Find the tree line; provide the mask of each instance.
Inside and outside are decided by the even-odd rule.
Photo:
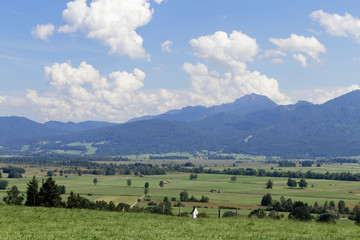
[[[348,215],[348,219],[353,220],[358,224],[360,223],[360,205],[355,206],[351,211],[349,207],[346,207],[346,203],[341,199],[336,205],[334,201],[325,201],[323,205],[319,205],[316,201],[313,206],[301,201],[295,201],[293,202],[291,198],[286,199],[286,198],[282,196],[279,201],[273,200],[271,194],[269,193],[262,197],[261,202],[261,206],[265,206],[267,211],[282,212],[289,212],[289,219],[301,220],[306,221],[313,219],[310,213],[318,214],[316,221],[322,222],[335,223],[339,218],[340,214],[344,214]],[[262,209],[249,214],[253,217],[258,217],[263,218],[265,213]]]
[[[263,169],[245,168],[229,168],[221,170],[217,169],[206,169],[201,165],[196,167],[190,168],[182,166],[178,164],[169,164],[162,166],[167,168],[169,172],[175,171],[182,172],[197,173],[216,174],[239,175],[249,176],[270,177],[296,178],[311,179],[323,179],[332,180],[355,181],[360,181],[360,173],[340,172],[336,172],[332,173],[328,172],[324,173],[320,173],[311,171],[304,172],[298,171],[281,171],[275,170],[271,171],[267,171]]]

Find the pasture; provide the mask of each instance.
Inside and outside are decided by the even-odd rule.
[[[327,180],[311,179],[305,179],[308,183],[308,187],[303,189],[297,188],[292,189],[287,186],[287,178],[264,177],[248,176],[238,176],[235,182],[230,181],[231,175],[215,174],[198,174],[197,180],[190,180],[189,173],[169,173],[166,175],[157,175],[140,177],[132,175],[113,175],[109,176],[99,175],[86,175],[78,176],[76,175],[60,176],[53,177],[58,185],[65,185],[66,189],[66,194],[62,195],[63,200],[67,199],[68,194],[72,191],[93,201],[101,200],[112,201],[116,204],[122,202],[132,205],[140,196],[144,195],[144,186],[146,181],[150,184],[149,191],[151,198],[147,198],[157,203],[161,202],[166,195],[170,200],[175,197],[177,201],[172,201],[173,206],[178,201],[180,192],[186,190],[190,196],[200,199],[203,195],[209,197],[210,203],[188,202],[184,202],[183,212],[190,212],[193,206],[201,206],[200,211],[204,211],[211,217],[216,217],[218,207],[221,206],[239,208],[240,215],[246,215],[253,209],[259,208],[262,196],[270,192],[274,200],[279,200],[282,195],[286,198],[290,198],[294,201],[301,201],[313,204],[316,202],[321,205],[326,201],[332,200],[336,203],[341,200],[345,201],[347,206],[352,207],[358,204],[360,200],[360,182]],[[3,174],[3,179],[8,180],[10,184],[7,186],[17,185],[21,192],[25,193],[27,184],[35,174],[40,181],[45,178],[46,170],[35,167],[23,166],[27,169],[23,179],[6,179],[7,174]],[[349,169],[356,168],[358,164],[334,165],[331,167],[339,172],[342,168]],[[273,189],[266,189],[265,183],[270,179],[274,182]],[[240,167],[256,167],[256,163],[250,162],[246,165],[240,164]],[[0,201],[6,195],[6,190],[0,190]],[[158,186],[160,181],[171,181],[163,187]],[[148,205],[146,198],[138,205]],[[264,168],[264,163],[259,162],[257,167]],[[127,186],[127,178],[131,179],[131,186]],[[95,177],[99,182],[95,185],[93,181]],[[210,193],[210,190],[216,190],[221,192]],[[312,184],[317,184],[316,188],[311,187]],[[174,213],[177,213],[178,209],[174,207]],[[299,168],[291,168],[295,171]],[[265,167],[270,168],[270,164]],[[294,179],[298,181],[301,179]]]
[[[0,216],[1,232],[0,239],[175,239],[265,239],[269,240],[274,239],[321,239],[360,239],[360,228],[352,222],[342,221],[335,225],[310,222],[301,222],[285,220],[259,219],[253,219],[245,217],[216,219],[216,218],[199,219],[183,218],[150,214],[113,212],[89,210],[31,207],[0,206]]]

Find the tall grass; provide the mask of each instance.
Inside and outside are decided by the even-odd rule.
[[[72,209],[58,209],[35,207],[17,207],[0,205],[0,239],[267,239],[360,239],[360,228],[351,222],[340,222],[335,225],[312,222],[307,223],[284,220],[256,219],[243,218],[219,219],[214,218],[206,219],[196,219],[137,213],[126,213]]]

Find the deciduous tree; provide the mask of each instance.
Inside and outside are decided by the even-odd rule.
[[[20,191],[18,189],[16,185],[13,185],[7,192],[7,196],[4,197],[3,200],[6,204],[11,205],[22,205],[22,203],[24,199],[24,194],[20,195]]]

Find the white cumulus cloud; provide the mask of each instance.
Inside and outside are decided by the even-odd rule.
[[[291,34],[290,38],[271,38],[268,40],[279,48],[275,50],[268,50],[265,54],[265,56],[274,56],[278,51],[279,55],[284,55],[284,53],[293,53],[293,58],[301,63],[302,66],[307,66],[307,62],[309,58],[313,59],[315,62],[319,63],[320,61],[319,54],[325,54],[327,50],[325,46],[318,41],[314,36],[310,37],[300,36],[295,34]]]
[[[325,27],[326,31],[330,34],[334,36],[345,37],[350,37],[354,39],[360,44],[360,19],[351,15],[352,14],[346,13],[343,16],[338,14],[332,14],[322,11],[324,10],[319,10],[311,13],[310,17],[315,21],[317,21],[321,26]]]
[[[154,0],[157,4],[162,4],[160,3],[167,1],[165,0]]]
[[[353,91],[356,90],[360,90],[360,86],[356,84],[354,84],[348,87],[323,88],[320,88],[308,90],[296,90],[289,93],[290,94],[292,98],[305,100],[316,104],[321,104],[340,96]]]
[[[166,42],[161,43],[161,48],[163,52],[165,52],[172,53],[173,51],[171,48],[171,47],[173,44],[173,42],[169,40],[164,41]]]
[[[189,74],[192,86],[192,91],[190,92],[191,100],[196,102],[196,104],[211,105],[234,101],[236,99],[246,94],[255,93],[267,96],[276,102],[284,104],[290,102],[289,98],[280,92],[277,80],[268,77],[256,71],[252,72],[246,69],[246,62],[252,61],[259,51],[259,47],[254,39],[239,31],[233,31],[229,36],[227,33],[219,31],[212,35],[202,36],[196,39],[192,39],[190,43],[194,51],[194,54],[200,58],[216,62],[225,73],[221,73],[215,70],[209,70],[205,64],[201,63],[194,65],[190,63],[185,63],[183,67],[184,71]]]
[[[35,29],[34,27],[31,32],[31,33],[34,38],[38,38],[44,41],[47,41],[50,36],[53,35],[55,28],[55,26],[54,25],[49,23],[49,24],[42,25],[44,24],[38,24]]]
[[[256,39],[252,38],[245,34],[239,31],[234,31],[229,35],[225,32],[221,31],[217,31],[212,35],[202,36],[196,39],[190,40],[190,44],[194,51],[195,56],[205,59],[211,60],[233,68],[236,68],[242,71],[246,68],[245,62],[252,61],[254,57],[259,51],[259,47],[256,42]]]
[[[304,67],[308,66],[307,65],[307,57],[299,53],[297,54],[293,54],[293,58],[299,62],[300,62],[300,64]]]
[[[88,5],[86,0],[75,0],[67,3],[67,7],[63,12],[62,16],[67,24],[59,28],[59,32],[66,33],[72,33],[80,31],[89,38],[99,40],[101,43],[110,48],[110,53],[116,54],[124,56],[128,56],[133,59],[144,58],[149,58],[149,55],[143,47],[143,39],[136,31],[136,29],[149,23],[152,18],[153,11],[150,7],[150,3],[146,0],[92,0]]]

